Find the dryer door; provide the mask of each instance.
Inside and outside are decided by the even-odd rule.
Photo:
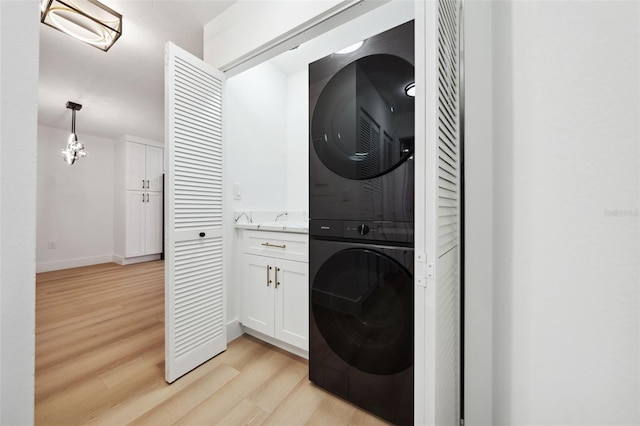
[[[365,372],[378,375],[388,375],[398,373],[412,366],[413,360],[413,282],[409,273],[403,266],[384,254],[368,249],[353,248],[340,251],[328,259],[318,270],[311,287],[311,307],[316,325],[332,351],[348,364]]]
[[[412,155],[414,144],[414,98],[405,93],[405,88],[414,81],[414,68],[412,64],[397,56],[386,54],[375,54],[360,58],[344,67],[333,76],[322,90],[311,116],[311,138],[315,152],[324,165],[336,174],[349,179],[368,179],[383,175],[396,168]]]

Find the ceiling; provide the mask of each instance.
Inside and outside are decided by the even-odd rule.
[[[105,4],[123,15],[123,34],[107,53],[74,39],[59,31],[40,24],[40,64],[38,124],[71,131],[71,111],[65,107],[68,100],[84,105],[76,118],[76,130],[81,142],[83,133],[115,140],[126,134],[158,141],[164,141],[164,45],[169,40],[202,59],[203,50],[203,26],[238,0],[213,0],[203,1],[181,0],[102,0]],[[308,41],[296,48],[271,59],[271,63],[287,75],[304,70],[309,63],[342,48],[413,18],[413,2],[398,1],[390,3]]]
[[[202,1],[180,0],[102,0],[105,4],[123,15],[123,33],[108,53],[74,39],[59,31],[44,25],[40,25],[40,62],[38,124],[68,130],[71,126],[71,110],[66,108],[66,101],[74,101],[83,105],[76,118],[76,130],[81,140],[83,133],[113,139],[128,134],[159,141],[164,141],[164,45],[169,40],[201,59],[203,48],[203,26],[238,0],[216,0]]]

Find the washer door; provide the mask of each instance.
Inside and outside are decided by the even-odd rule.
[[[405,88],[414,81],[414,67],[407,61],[394,55],[378,54],[361,58],[349,64],[336,73],[326,85],[318,98],[311,120],[311,137],[315,152],[324,165],[336,174],[349,179],[370,179],[390,172],[411,156],[414,146],[414,98],[405,94]]]
[[[347,249],[334,254],[319,269],[312,284],[311,293],[311,306],[316,325],[330,348],[346,363],[368,373],[380,375],[394,374],[409,368],[413,363],[413,281],[408,271],[394,260],[378,252],[367,249]]]

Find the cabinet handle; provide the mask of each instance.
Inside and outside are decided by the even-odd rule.
[[[271,266],[267,265],[266,269],[267,275],[267,287],[269,287],[269,285],[272,281],[270,279],[270,271],[272,268]]]
[[[144,204],[145,200],[145,194],[142,194],[142,201]]]
[[[282,249],[286,248],[286,245],[284,244],[280,245],[272,244],[267,242],[265,243],[260,244],[267,247],[284,248]]]
[[[149,180],[147,180],[147,189],[151,188],[150,187]]]
[[[142,188],[143,189],[145,189],[145,181],[143,178],[142,183],[143,181]]]
[[[147,204],[149,201],[149,194],[146,194],[147,198],[146,199]]]
[[[280,268],[276,267],[275,274],[275,280],[276,282],[275,285],[276,290],[280,284],[280,282],[278,280],[278,271],[280,271]]]

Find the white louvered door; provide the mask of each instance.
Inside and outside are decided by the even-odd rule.
[[[416,132],[424,139],[424,169],[416,173],[416,179],[425,179],[425,193],[416,196],[416,212],[425,216],[425,228],[422,235],[416,234],[416,252],[425,252],[417,262],[416,313],[416,332],[415,341],[417,351],[424,353],[424,362],[416,366],[416,399],[415,424],[438,425],[459,425],[461,417],[461,331],[460,222],[461,180],[460,157],[461,152],[460,63],[460,36],[461,0],[438,0],[418,3],[416,37],[423,37],[424,50],[416,52],[418,72],[426,77],[421,98],[416,97],[416,113],[425,117],[424,123]]]
[[[222,129],[222,99],[224,83],[224,74],[171,43],[167,43],[165,55],[165,105],[166,146],[165,236],[166,240],[165,279],[165,379],[170,383],[226,349],[226,330],[224,306],[223,267],[223,249],[222,160],[223,152]]]

